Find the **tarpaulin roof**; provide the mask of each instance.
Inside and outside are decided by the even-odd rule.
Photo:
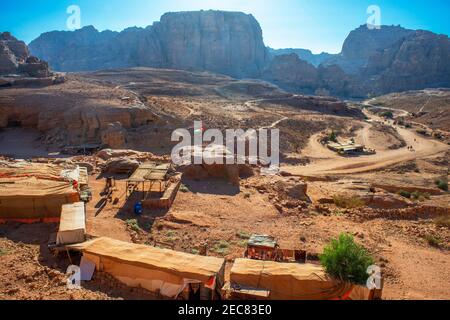
[[[8,162],[0,162],[0,178],[9,178],[13,179],[16,178],[31,177],[35,177],[39,179],[63,181],[73,177],[73,172],[75,172],[78,167],[71,167],[63,168],[63,167],[51,164],[33,163],[23,161],[14,163]]]
[[[70,204],[66,204],[62,206],[61,216],[58,234],[57,235],[57,245],[79,243],[85,241],[85,204],[81,202]]]
[[[326,273],[321,266],[310,264],[282,263],[244,259],[237,259],[231,269],[230,278],[232,285],[250,288],[270,290],[270,299],[277,300],[325,300],[341,298],[351,294],[353,299],[366,299],[370,290],[347,283],[343,283],[330,278]]]
[[[62,205],[61,219],[59,229],[60,232],[77,230],[80,229],[85,230],[85,204],[82,202],[77,202],[77,203]]]
[[[0,198],[11,197],[41,197],[56,195],[68,195],[76,193],[71,183],[65,181],[49,180],[44,180],[33,177],[12,178],[0,178]]]
[[[177,275],[182,278],[198,280],[203,282],[207,282],[213,277],[218,275],[222,270],[225,263],[224,259],[195,255],[164,249],[143,245],[134,244],[106,238],[99,238],[94,240],[80,244],[68,246],[68,248],[81,251],[86,254],[107,258],[118,262],[118,263],[135,266],[147,269],[157,270]],[[136,274],[136,279],[141,275]]]

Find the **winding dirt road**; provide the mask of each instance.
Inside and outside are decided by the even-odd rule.
[[[390,126],[394,127],[407,143],[407,146],[413,146],[413,152],[406,147],[395,150],[380,150],[374,155],[368,155],[357,157],[342,157],[331,151],[318,142],[319,133],[311,137],[309,144],[301,155],[311,157],[312,163],[306,166],[285,166],[280,169],[294,175],[306,176],[337,175],[361,173],[372,171],[391,166],[400,163],[433,156],[450,150],[449,146],[441,142],[423,137],[410,130],[396,126],[389,122]],[[359,137],[370,147],[371,143],[368,132],[372,124],[363,122],[363,129],[358,132]],[[384,122],[384,119],[365,111],[365,114],[373,121]]]

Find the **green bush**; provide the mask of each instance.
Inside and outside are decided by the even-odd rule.
[[[337,134],[333,131],[332,131],[329,136],[328,139],[329,141],[337,143],[338,142],[337,138]]]
[[[338,239],[333,239],[329,245],[325,247],[323,254],[319,256],[322,265],[328,274],[340,280],[358,284],[365,284],[369,276],[367,272],[369,266],[373,265],[374,261],[367,250],[363,247],[355,242],[353,236],[349,234],[341,234]]]
[[[442,240],[437,236],[430,234],[428,234],[424,237],[430,246],[438,248],[440,247]]]
[[[448,182],[447,182],[443,180],[438,180],[435,182],[438,188],[444,191],[449,191]]]
[[[230,244],[228,242],[224,240],[219,240],[221,241],[216,242],[214,246],[211,251],[212,251],[223,256],[228,255],[229,251]]]
[[[405,198],[410,199],[411,197],[411,193],[407,191],[403,190],[402,190],[398,192],[399,195]]]
[[[131,220],[127,220],[126,223],[129,228],[134,231],[137,232],[141,230],[138,223],[137,219],[129,219]]]
[[[381,112],[381,116],[385,118],[393,119],[394,117],[394,116],[393,112],[389,111],[387,111],[382,113]]]

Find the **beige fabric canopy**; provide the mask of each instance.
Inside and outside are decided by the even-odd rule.
[[[346,283],[339,282],[332,279],[327,275],[321,266],[310,264],[282,263],[244,259],[237,259],[232,267],[230,275],[230,283],[235,287],[262,289],[270,291],[270,299],[275,300],[326,300],[346,298],[361,300],[368,299],[369,293],[368,289]]]
[[[78,203],[62,205],[62,209],[59,230],[57,234],[57,245],[64,245],[76,243],[80,243],[85,241],[85,204],[82,202],[76,202]]]
[[[82,244],[66,246],[70,249],[82,251],[85,258],[95,263],[97,270],[109,273],[122,282],[132,287],[142,287],[152,292],[157,292],[164,296],[174,298],[190,283],[199,283],[212,288],[223,284],[225,263],[224,259],[194,255],[145,245],[139,245],[106,238],[99,238]]]
[[[0,179],[0,219],[29,219],[52,218],[60,218],[61,210],[62,205],[79,201],[79,194],[73,187],[71,183],[65,181],[47,180],[38,179],[34,177],[28,178],[14,178]]]

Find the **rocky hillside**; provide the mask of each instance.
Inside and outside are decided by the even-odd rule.
[[[367,67],[361,73],[364,78],[370,78],[375,77],[375,93],[387,93],[395,91],[399,91],[414,90],[435,87],[450,87],[450,41],[448,36],[435,34],[427,31],[416,31],[401,40],[370,56]]]
[[[315,92],[319,94],[329,94],[348,97],[366,97],[370,95],[379,95],[398,91],[417,90],[427,88],[450,87],[450,39],[445,35],[439,35],[426,31],[415,31],[404,29],[400,27],[383,27],[379,30],[370,30],[365,27],[361,27],[351,33],[344,45],[342,53],[337,57],[322,64],[317,68],[311,65],[295,56],[289,55],[276,56],[267,67],[263,74],[265,79],[276,82],[280,86],[287,89],[295,89],[301,92]]]
[[[8,32],[0,33],[0,76],[15,75],[30,77],[43,78],[50,76],[51,74],[47,63],[35,57],[30,55],[28,48],[24,42],[17,39]]]
[[[363,25],[358,28],[350,32],[343,45],[341,54],[331,59],[328,59],[325,63],[328,65],[338,64],[346,73],[353,74],[357,73],[360,69],[366,66],[370,58],[381,50],[381,51],[393,45],[414,32],[413,30],[405,29],[399,26],[383,26],[379,29],[368,29],[366,25]]]
[[[81,29],[74,32],[50,32],[42,35],[30,44],[31,51],[40,58],[47,60],[55,70],[64,71],[88,71],[104,69],[141,66],[193,70],[206,70],[238,77],[258,77],[266,62],[267,53],[262,36],[262,31],[259,24],[253,16],[235,12],[209,11],[167,13],[162,16],[160,21],[146,28],[129,28],[119,33],[109,31],[99,32],[92,26]]]

